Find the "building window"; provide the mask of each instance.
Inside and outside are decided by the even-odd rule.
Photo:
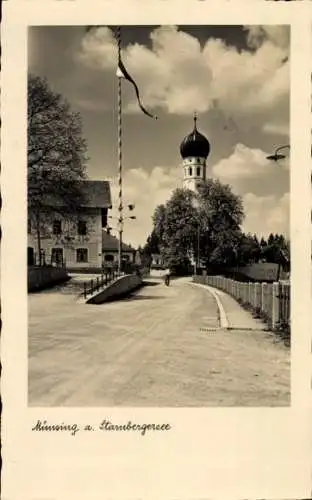
[[[88,262],[88,249],[82,248],[78,248],[76,252],[76,261],[80,263],[84,262],[84,263]]]
[[[62,232],[62,225],[61,220],[54,220],[53,225],[53,234],[56,235],[60,235]]]
[[[110,254],[106,254],[104,258],[105,261],[108,262],[113,262],[114,260],[114,256]]]
[[[52,248],[51,259],[52,262],[58,264],[62,264],[63,262],[63,249],[61,248]]]
[[[192,176],[192,167],[189,167],[189,176]]]
[[[107,226],[107,211],[103,209],[101,214],[101,218],[102,228],[106,228]]]
[[[87,233],[87,226],[85,221],[79,220],[78,223],[78,234],[81,235],[86,235]]]
[[[34,249],[32,247],[28,247],[27,250],[27,254],[28,266],[32,266],[35,265],[35,258]]]
[[[197,176],[200,176],[201,174],[201,168],[199,167],[197,167]]]

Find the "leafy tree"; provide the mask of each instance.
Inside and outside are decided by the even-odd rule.
[[[253,262],[259,262],[261,255],[261,250],[260,243],[256,234],[254,234],[252,240],[252,253],[251,257]]]
[[[284,266],[287,266],[290,260],[290,246],[289,241],[287,241],[284,235],[275,234],[271,233],[268,238],[267,244],[262,247],[262,256],[265,261],[268,262],[280,264]]]
[[[260,244],[260,259],[265,260],[265,258],[264,257],[267,246],[267,242],[264,237],[261,237]]]
[[[196,196],[193,192],[183,189],[177,189],[167,203],[158,207],[155,211],[153,219],[155,232],[159,240],[159,248],[162,256],[167,261],[168,265],[181,271],[190,265],[190,256],[194,257],[206,265],[223,266],[232,265],[236,258],[235,250],[238,246],[241,235],[240,225],[243,218],[243,208],[241,199],[233,194],[229,186],[210,179],[203,188],[200,194]]]
[[[148,235],[147,241],[143,249],[142,250],[143,253],[148,256],[152,256],[152,254],[156,254],[160,253],[159,246],[159,239],[156,233],[156,232],[155,228],[153,230],[149,236]]]
[[[197,211],[194,205],[194,196],[192,192],[184,189],[176,189],[171,198],[167,203],[164,211],[163,207],[160,211],[156,210],[155,227],[160,238],[160,248],[161,254],[168,266],[173,269],[178,273],[182,273],[190,266],[190,255],[194,247],[197,231],[198,222],[197,221]]]
[[[229,185],[222,184],[217,180],[209,179],[203,187],[199,195],[199,210],[200,230],[201,234],[200,241],[200,252],[206,265],[223,266],[231,266],[236,260],[241,237],[241,231],[240,226],[243,220],[244,215],[242,202],[241,198],[233,193]]]
[[[261,256],[261,249],[259,241],[256,235],[252,235],[248,234],[247,238],[249,245],[249,256],[248,263],[254,263],[258,262]]]
[[[268,246],[273,245],[275,242],[275,238],[273,234],[274,233],[270,233],[269,237],[268,238]]]
[[[159,251],[159,243],[162,239],[164,234],[164,227],[166,216],[166,208],[163,204],[156,207],[153,217],[154,228],[152,232],[153,236],[153,241],[155,244],[157,240],[157,245],[156,245]]]
[[[238,248],[238,256],[237,265],[242,266],[250,264],[259,261],[261,254],[261,248],[258,239],[256,235],[253,235],[249,234],[242,234]]]
[[[50,222],[55,213],[73,215],[79,212],[80,205],[85,201],[81,181],[86,178],[86,143],[82,135],[82,127],[80,115],[72,111],[68,103],[62,96],[51,89],[45,79],[30,74],[28,78],[28,212],[30,222],[35,225],[39,256],[41,252],[41,236],[46,227]]]
[[[272,232],[269,236],[267,241],[262,237],[260,241],[260,259],[265,262],[279,264],[285,270],[289,271],[290,267],[290,241],[286,239],[284,235],[280,234],[275,234],[275,236]]]

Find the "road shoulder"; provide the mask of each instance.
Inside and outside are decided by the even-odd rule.
[[[221,328],[230,329],[253,330],[267,330],[266,325],[261,320],[254,318],[250,312],[245,310],[236,300],[226,293],[211,286],[190,282],[192,285],[200,287],[206,290],[213,295],[217,303],[220,317]]]

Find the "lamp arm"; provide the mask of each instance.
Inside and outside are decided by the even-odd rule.
[[[275,152],[275,155],[277,155],[279,151],[281,151],[283,149],[290,149],[290,145],[285,145],[278,147]]]

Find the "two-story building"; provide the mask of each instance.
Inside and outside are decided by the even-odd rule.
[[[108,181],[97,181],[89,180],[83,182],[83,188],[85,191],[85,203],[82,205],[78,215],[72,216],[65,213],[62,214],[61,207],[55,213],[54,218],[47,223],[42,231],[40,239],[41,255],[41,262],[56,264],[65,263],[68,270],[100,270],[102,267],[102,236],[103,230],[107,225],[107,211],[112,208],[110,185]],[[38,240],[35,228],[31,226],[30,220],[28,226],[28,263],[33,264],[38,263],[39,259],[38,252]]]

